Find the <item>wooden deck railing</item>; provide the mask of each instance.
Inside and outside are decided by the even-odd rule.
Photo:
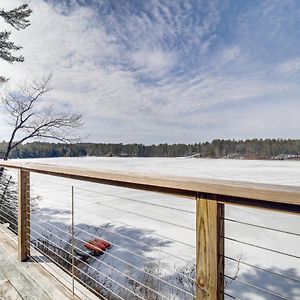
[[[150,175],[125,172],[119,172],[97,171],[89,169],[30,163],[6,162],[0,162],[1,167],[17,169],[19,173],[19,213],[18,218],[19,256],[22,261],[26,260],[30,255],[29,250],[28,232],[30,231],[28,206],[30,197],[30,172],[48,175],[129,188],[156,192],[186,197],[196,201],[196,247],[197,251],[196,258],[196,278],[197,284],[196,299],[224,299],[224,205],[230,205],[247,206],[267,210],[267,209],[296,214],[300,214],[300,187],[294,187],[231,181],[213,180],[185,177],[177,177]]]

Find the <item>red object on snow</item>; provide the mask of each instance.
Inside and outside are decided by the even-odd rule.
[[[89,241],[83,245],[88,249],[94,251],[96,253],[101,254],[105,251],[111,247],[111,244],[108,242],[104,240],[100,239],[96,239]]]

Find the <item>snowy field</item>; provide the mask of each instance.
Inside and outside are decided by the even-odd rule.
[[[141,275],[144,270],[153,275],[161,277],[179,287],[180,276],[184,273],[189,278],[193,273],[186,273],[186,268],[195,264],[195,202],[191,200],[148,192],[139,191],[40,175],[32,174],[32,194],[39,197],[33,211],[32,221],[46,228],[45,221],[67,232],[71,221],[71,186],[74,186],[76,236],[78,248],[83,248],[82,243],[95,235],[108,240],[114,245],[108,252],[93,263],[93,267],[100,270],[121,284],[125,284],[124,277],[109,266],[111,266],[135,278]],[[275,252],[232,241],[226,240],[226,256],[264,269],[264,270],[226,259],[226,274],[233,277],[237,276],[238,281],[228,282],[225,292],[240,299],[300,299],[300,216],[278,213],[241,207],[226,206],[226,218],[295,233],[291,234],[243,225],[235,222],[226,221],[226,237],[267,248],[277,250]],[[156,174],[210,178],[300,186],[300,161],[274,161],[218,160],[185,158],[52,158],[25,160],[32,162],[76,166],[92,169],[129,171]],[[190,294],[178,291],[177,296],[170,299],[194,299]],[[171,290],[172,286],[163,287],[159,290],[163,293]],[[187,291],[189,285],[185,282],[181,287]],[[41,228],[32,225],[34,230],[41,232]],[[56,235],[65,236],[59,231],[53,230]],[[255,290],[251,285],[259,287]]]

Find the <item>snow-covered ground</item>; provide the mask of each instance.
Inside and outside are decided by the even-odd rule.
[[[65,230],[71,221],[71,186],[74,186],[76,236],[78,237],[77,246],[82,249],[82,241],[90,239],[93,234],[109,240],[114,245],[108,253],[98,258],[105,263],[96,262],[92,265],[122,284],[120,274],[106,265],[110,265],[136,279],[146,267],[149,273],[161,276],[173,284],[178,285],[176,278],[182,276],[175,271],[195,263],[195,201],[186,199],[147,192],[71,180],[49,176],[32,174],[32,194],[41,196],[33,213],[32,221],[44,227],[47,226],[43,220]],[[227,285],[226,292],[240,299],[281,299],[300,299],[300,258],[300,225],[300,216],[240,207],[226,206],[226,218],[295,233],[295,235],[248,226],[226,220],[226,237],[267,248],[276,250],[277,253],[232,241],[226,239],[226,256],[266,269],[267,271],[252,267],[226,259],[226,274],[233,277],[237,272],[237,279],[260,288],[259,290],[236,281]],[[219,160],[183,158],[52,158],[50,159],[36,159],[27,161],[74,166],[103,170],[116,170],[157,174],[211,178],[300,186],[300,161],[273,161]],[[179,293],[178,299],[193,299],[188,293],[185,298]],[[39,227],[33,225],[33,230],[42,231]],[[54,230],[55,234],[64,235]],[[278,273],[284,276],[273,274]]]

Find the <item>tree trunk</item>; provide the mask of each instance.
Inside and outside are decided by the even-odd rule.
[[[9,145],[6,151],[5,155],[3,159],[5,161],[9,160],[8,159],[9,154],[11,150],[11,148]],[[0,167],[0,181],[2,177],[4,172],[4,168],[2,167]]]

